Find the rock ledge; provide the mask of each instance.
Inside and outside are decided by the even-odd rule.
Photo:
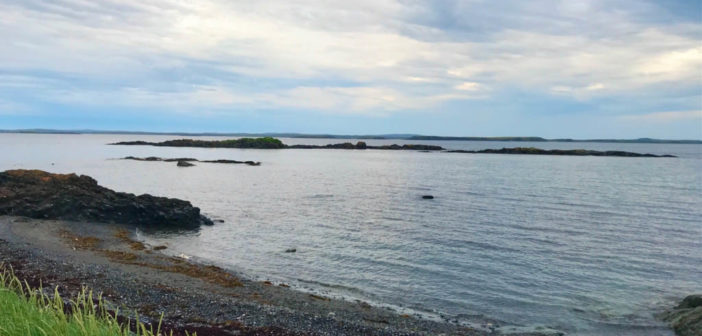
[[[212,221],[200,214],[200,209],[192,206],[190,202],[173,198],[157,197],[146,194],[137,196],[129,193],[117,192],[98,185],[97,181],[88,176],[72,174],[54,174],[39,170],[8,170],[0,174],[0,215],[24,216],[30,218],[129,224],[152,228],[196,229],[203,225],[211,225]]]

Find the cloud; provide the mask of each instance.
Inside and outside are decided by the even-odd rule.
[[[237,2],[208,0],[186,2],[171,0],[109,0],[105,1],[63,0],[54,1],[20,0],[0,3],[0,37],[6,46],[0,56],[0,75],[5,71],[14,90],[32,90],[42,99],[81,104],[126,104],[196,111],[200,108],[275,108],[308,109],[322,112],[376,115],[436,107],[451,101],[495,98],[501,89],[516,88],[580,101],[648,92],[658,93],[657,86],[672,83],[685,88],[698,87],[702,62],[699,22],[663,20],[670,15],[654,2],[629,1],[561,2],[503,2],[459,1],[452,4],[423,1],[407,2],[398,0],[335,2],[306,0],[292,4],[288,1]]]
[[[456,88],[454,89],[465,91],[476,91],[481,89],[482,85],[478,83],[474,82],[464,82],[454,87]]]

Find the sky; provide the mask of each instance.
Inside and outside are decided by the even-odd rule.
[[[702,1],[593,0],[589,1],[456,0],[252,1],[210,0],[0,0],[0,129],[36,128],[200,132],[281,132],[359,134],[407,133],[454,136],[541,136],[551,138],[633,138],[702,139]]]

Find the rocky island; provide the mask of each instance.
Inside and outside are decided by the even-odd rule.
[[[602,156],[625,157],[676,157],[672,155],[663,155],[645,154],[622,151],[600,151],[580,149],[566,150],[547,150],[531,147],[515,147],[513,148],[491,149],[487,149],[475,151],[463,150],[448,150],[447,153],[459,153],[482,154],[511,154],[534,155],[551,155],[574,156]]]
[[[39,219],[55,219],[90,222],[129,224],[152,228],[171,228],[196,229],[203,225],[213,225],[211,220],[200,214],[200,209],[192,206],[190,202],[173,198],[157,197],[146,194],[137,196],[133,194],[117,192],[101,186],[90,176],[71,174],[54,174],[39,170],[8,170],[0,174],[0,215],[22,216]]]
[[[286,146],[278,139],[270,137],[263,137],[259,138],[245,138],[221,140],[205,140],[183,139],[169,140],[161,142],[133,141],[120,142],[109,144],[112,145],[142,145],[166,147],[191,147],[214,148],[245,148],[268,149],[276,149],[285,148]]]
[[[217,148],[245,148],[268,149],[282,149],[286,148],[295,149],[357,149],[361,150],[366,149],[395,150],[444,150],[442,146],[415,144],[396,145],[398,144],[375,146],[368,145],[364,142],[360,141],[355,144],[348,142],[344,143],[321,145],[286,145],[278,139],[270,137],[263,137],[261,138],[246,138],[223,140],[199,140],[187,139],[169,140],[161,142],[131,141],[113,143],[109,145],[142,145],[168,147],[194,147]]]

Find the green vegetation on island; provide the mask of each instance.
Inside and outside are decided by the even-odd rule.
[[[161,142],[131,141],[113,143],[112,145],[144,145],[170,147],[193,147],[216,148],[245,148],[272,149],[285,148],[285,145],[278,139],[270,137],[263,137],[259,138],[245,138],[221,140],[205,140],[183,139],[169,140]]]

